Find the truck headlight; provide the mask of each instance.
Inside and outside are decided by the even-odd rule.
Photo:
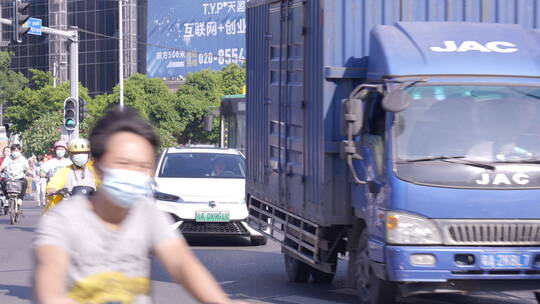
[[[440,232],[436,224],[432,220],[420,216],[396,212],[386,212],[386,238],[388,243],[409,245],[416,244],[441,244],[442,240]]]

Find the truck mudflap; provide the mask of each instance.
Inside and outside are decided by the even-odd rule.
[[[341,244],[340,240],[345,236],[346,229],[336,230],[331,241],[324,237],[329,228],[320,226],[314,223],[301,218],[285,210],[267,203],[250,195],[248,202],[249,215],[248,220],[249,226],[281,244],[283,252],[291,255],[322,271],[330,273],[335,267],[335,259],[338,248]]]

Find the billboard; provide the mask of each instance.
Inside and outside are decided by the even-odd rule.
[[[154,78],[164,78],[185,77],[187,73],[207,69],[220,69],[232,63],[243,64],[246,55],[245,44],[246,22],[246,0],[225,1],[221,0],[148,0],[147,59],[146,57],[147,76]]]

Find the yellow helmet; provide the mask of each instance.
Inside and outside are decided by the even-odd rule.
[[[90,152],[90,145],[87,139],[79,138],[71,141],[68,146],[68,151],[71,153],[79,153]]]

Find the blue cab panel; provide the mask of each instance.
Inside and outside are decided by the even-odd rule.
[[[378,26],[373,29],[369,62],[369,78],[378,79],[385,77],[413,75],[506,75],[531,77],[540,75],[540,62],[537,51],[540,47],[540,34],[536,31],[518,25],[459,22],[427,22],[423,23],[405,22],[399,22],[392,26]]]

